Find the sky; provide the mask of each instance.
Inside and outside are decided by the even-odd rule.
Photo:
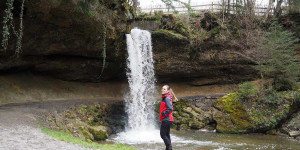
[[[162,0],[139,0],[140,2],[140,7],[143,7],[141,8],[153,5],[163,5],[165,4],[160,1]],[[217,3],[221,0],[191,0],[191,5],[209,4],[213,3],[211,2]],[[268,4],[268,0],[256,0],[257,2],[255,3],[262,5],[266,5]],[[186,1],[186,2],[189,0],[183,0],[181,1]]]

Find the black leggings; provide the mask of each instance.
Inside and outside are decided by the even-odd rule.
[[[172,122],[170,121],[162,121],[161,127],[160,130],[160,135],[164,142],[166,146],[166,150],[172,150],[171,140],[170,135],[170,128],[172,124]]]

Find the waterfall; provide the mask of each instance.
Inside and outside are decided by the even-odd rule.
[[[118,133],[116,137],[112,138],[113,141],[130,144],[155,142],[160,144],[162,141],[159,134],[159,130],[155,128],[155,117],[154,110],[154,106],[155,100],[154,96],[155,92],[155,84],[156,80],[154,76],[153,56],[152,51],[151,35],[148,31],[137,29],[136,28],[131,30],[131,33],[126,35],[128,56],[127,61],[127,74],[129,86],[129,91],[125,97],[126,109],[125,107],[128,118],[128,121],[125,128],[125,132]]]
[[[127,74],[130,92],[125,96],[126,112],[128,116],[128,122],[126,126],[126,131],[135,130],[143,130],[151,128],[154,128],[154,100],[155,82],[153,60],[151,37],[150,32],[144,30],[136,29],[132,29],[130,34],[126,34],[128,55],[127,62]]]

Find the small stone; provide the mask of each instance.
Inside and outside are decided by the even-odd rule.
[[[289,136],[293,137],[297,137],[300,136],[300,131],[291,131],[290,133],[289,131]]]
[[[190,126],[191,126],[191,129],[199,129],[204,127],[206,125],[204,123],[197,121],[193,121]]]
[[[277,135],[277,130],[275,129],[271,130],[270,130],[266,132],[266,134],[275,135]]]

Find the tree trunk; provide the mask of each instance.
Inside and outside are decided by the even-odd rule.
[[[268,18],[270,9],[273,4],[274,0],[269,0],[269,2],[266,12],[265,11],[264,21]]]
[[[288,9],[289,13],[293,12],[291,11],[292,9],[291,4],[292,6],[291,0],[288,0],[288,5],[289,11]]]
[[[253,16],[254,12],[254,0],[247,0],[247,12],[249,16]]]
[[[226,4],[225,0],[222,0],[222,24],[223,26],[225,15],[225,10]]]
[[[227,14],[230,14],[230,0],[226,1],[228,2],[227,7]]]
[[[247,1],[245,0],[244,0],[244,13],[245,15],[247,11],[248,13],[247,7],[248,9],[247,5]]]
[[[187,17],[186,24],[189,26],[190,12],[191,11],[190,8],[191,10],[190,1],[192,0],[189,0],[188,3],[188,8]]]
[[[280,16],[282,12],[281,5],[283,1],[284,0],[278,0],[274,13],[275,16],[278,17]]]
[[[136,14],[137,8],[137,0],[132,0],[133,4],[133,8],[134,14]]]

